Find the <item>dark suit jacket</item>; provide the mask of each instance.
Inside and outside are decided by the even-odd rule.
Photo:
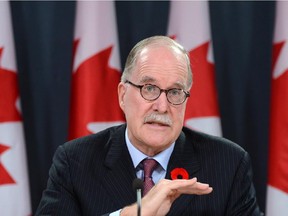
[[[122,208],[135,202],[136,195],[132,188],[132,183],[136,176],[132,161],[125,143],[124,132],[127,124],[107,129],[99,133],[91,135],[68,142],[58,148],[55,154],[49,176],[48,184],[38,208],[36,215],[102,215]],[[177,141],[169,162],[166,178],[171,179],[170,172],[175,168],[183,168],[187,170],[190,178],[197,177],[199,181],[210,184],[213,188],[213,192],[208,195],[182,195],[174,202],[168,215],[194,215],[216,216],[229,215],[261,215],[258,207],[252,182],[252,174],[249,156],[242,148],[228,140],[193,131],[184,127]]]

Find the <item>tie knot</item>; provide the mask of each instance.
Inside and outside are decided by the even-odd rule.
[[[151,178],[152,174],[152,173],[156,168],[158,164],[158,162],[156,160],[152,159],[144,159],[142,163],[143,163],[144,171],[144,176],[147,177]]]

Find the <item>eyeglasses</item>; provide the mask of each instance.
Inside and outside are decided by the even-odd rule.
[[[166,96],[168,102],[174,105],[179,105],[183,103],[186,99],[186,98],[190,96],[190,93],[185,91],[182,89],[176,88],[166,89],[162,89],[155,85],[149,84],[141,85],[137,85],[133,83],[128,80],[126,80],[125,83],[128,83],[135,87],[140,89],[140,93],[142,97],[146,100],[151,101],[153,101],[159,98],[162,92],[165,92]]]

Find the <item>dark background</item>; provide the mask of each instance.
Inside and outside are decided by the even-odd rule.
[[[40,1],[26,2],[11,2],[14,33],[18,66],[21,98],[27,149],[33,213],[36,209],[46,184],[53,154],[57,146],[67,141],[70,95],[70,86],[72,66],[72,48],[76,3],[72,1],[58,2],[49,1],[49,2]],[[254,172],[254,181],[260,206],[263,212],[265,209],[266,186],[267,180],[269,111],[272,50],[272,44],[275,14],[275,2],[245,1],[241,2],[231,1],[220,2],[209,2],[217,85],[222,124],[223,136],[236,142],[247,150],[251,155]],[[122,65],[129,51],[136,42],[148,36],[159,34],[166,35],[170,5],[168,1],[148,2],[126,2],[116,2],[117,17]]]

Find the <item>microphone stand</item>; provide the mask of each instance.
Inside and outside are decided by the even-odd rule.
[[[141,216],[141,189],[137,189],[136,194],[137,192],[137,216]]]
[[[141,202],[142,194],[141,194],[143,186],[143,181],[140,179],[136,178],[135,180],[134,178],[133,185],[132,184],[134,192],[136,189],[137,203],[137,216],[141,216]]]

